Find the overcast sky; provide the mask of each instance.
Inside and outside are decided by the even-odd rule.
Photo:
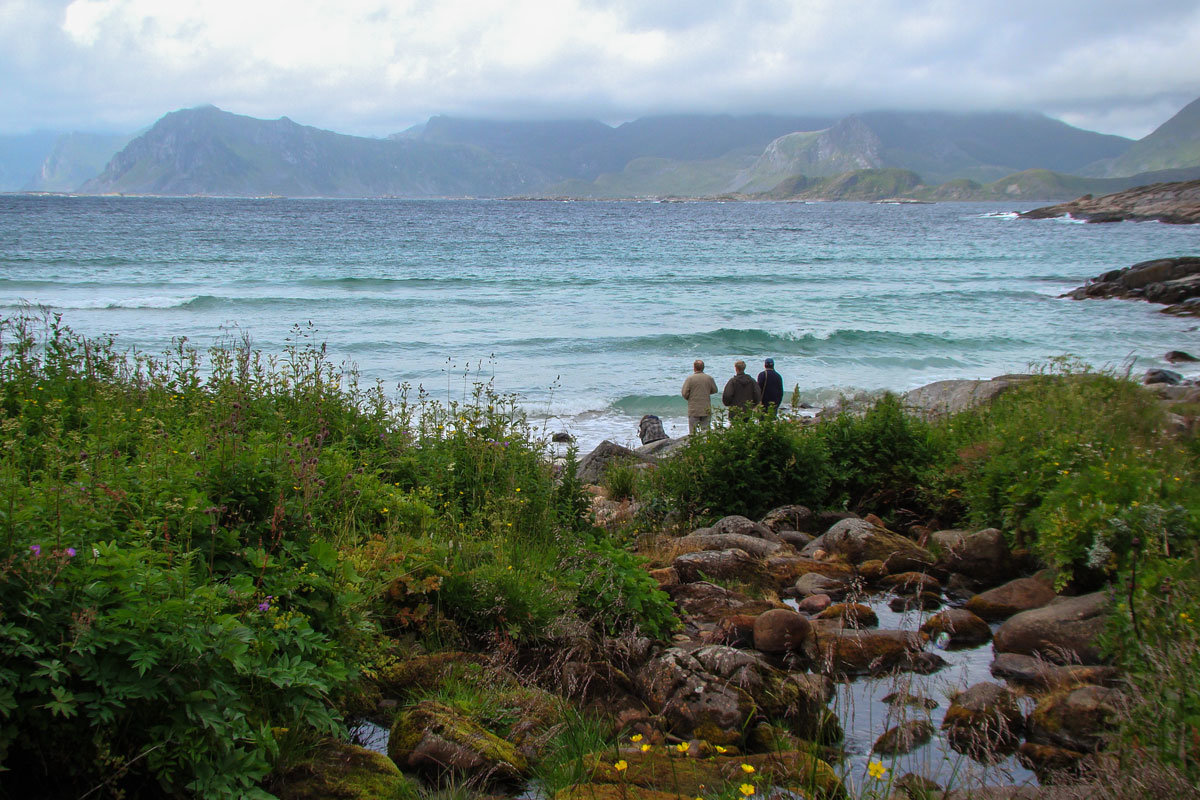
[[[298,122],[360,135],[387,135],[436,114],[513,118],[594,117],[612,123],[661,112],[839,114],[878,109],[1033,109],[1086,128],[1140,138],[1200,94],[1200,0],[1008,0],[999,3],[941,0],[389,0],[0,0],[0,133],[24,133],[35,129],[133,131],[173,110],[207,103],[262,119],[287,115]]]

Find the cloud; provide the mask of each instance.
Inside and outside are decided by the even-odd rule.
[[[264,117],[288,116],[305,123],[356,133],[383,135],[437,113],[514,118],[592,116],[614,121],[652,113],[710,111],[833,114],[880,108],[1039,109],[1085,127],[1141,136],[1200,92],[1200,7],[1192,0],[1154,2],[1131,15],[1127,2],[1065,0],[1056,4],[1012,0],[1005,4],[966,4],[950,0],[693,0],[509,0],[505,4],[465,0],[209,0],[203,3],[164,3],[159,0],[0,0],[0,119],[0,130],[63,127],[133,130],[174,109],[209,102],[233,111]]]

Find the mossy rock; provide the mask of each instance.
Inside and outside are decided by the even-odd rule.
[[[554,800],[635,800],[692,800],[692,795],[673,792],[661,791],[644,787],[638,787],[633,794],[625,785],[613,784],[589,783],[574,786],[561,790],[554,795]]]
[[[394,697],[404,696],[414,691],[434,689],[440,685],[452,671],[458,671],[469,665],[478,667],[485,663],[484,658],[477,654],[453,651],[449,651],[416,656],[378,670],[375,675],[375,681],[384,692]]]
[[[728,786],[736,786],[748,781],[742,765],[747,764],[754,768],[754,776],[760,784],[769,784],[801,792],[815,800],[844,800],[848,797],[840,778],[828,763],[804,751],[788,751],[755,755],[691,758],[678,753],[671,747],[659,747],[647,752],[634,751],[621,754],[618,760],[609,755],[592,757],[592,780],[597,783],[622,784],[630,790],[628,798],[642,797],[639,787],[676,793],[692,797]],[[617,769],[618,761],[625,761],[626,769]]]
[[[387,753],[395,763],[407,768],[427,770],[456,770],[483,779],[514,779],[528,772],[528,762],[513,743],[492,733],[447,705],[432,701],[424,701],[400,713],[392,726]]]
[[[817,619],[834,619],[843,622],[848,628],[873,628],[879,625],[877,614],[868,605],[853,603],[838,603],[832,605],[817,615]]]
[[[280,800],[417,800],[419,794],[416,782],[401,773],[393,761],[383,754],[358,746],[337,742],[324,745],[308,760],[291,770],[273,790]]]

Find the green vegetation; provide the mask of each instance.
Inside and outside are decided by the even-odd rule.
[[[83,339],[53,320],[20,318],[0,321],[0,570],[0,761],[6,786],[44,796],[79,796],[99,786],[107,796],[165,793],[217,797],[265,796],[259,786],[326,737],[344,735],[343,710],[358,705],[401,641],[432,646],[505,640],[529,645],[639,627],[659,636],[675,623],[667,602],[635,556],[615,546],[585,520],[586,499],[570,468],[560,481],[511,399],[476,384],[462,400],[442,404],[404,392],[394,401],[338,369],[299,331],[285,354],[268,359],[243,344],[213,349],[204,357],[182,343],[163,357],[119,353],[110,341]]]

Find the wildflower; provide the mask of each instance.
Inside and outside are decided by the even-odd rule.
[[[28,547],[35,557],[40,556],[41,550],[40,545],[34,544]]]
[[[640,742],[643,738],[642,734],[638,733],[633,735],[630,740],[631,742],[636,743]]]
[[[742,771],[747,774],[752,774],[756,771],[754,766],[753,766],[744,762],[741,766]]]
[[[882,779],[889,769],[879,761],[870,761],[868,764],[868,772],[869,776],[875,779]]]
[[[688,742],[682,742],[676,745],[676,750],[681,753],[687,753],[690,746]]]
[[[98,558],[100,554],[98,548],[93,547],[93,551],[92,549],[94,559],[95,558]]]
[[[648,752],[651,748],[652,746],[648,743],[643,743],[640,748],[642,752]]]
[[[74,558],[76,555],[76,551],[74,547],[69,547],[66,551],[66,555],[70,558]]]
[[[385,514],[389,513],[389,509],[386,507],[382,507],[381,512],[381,513]]]
[[[614,763],[614,769],[618,771],[618,772],[622,772],[626,770],[628,766],[627,762],[623,759]]]
[[[747,797],[752,796],[755,792],[755,788],[752,784],[744,783],[739,788],[740,793]]]
[[[517,487],[515,491],[518,493],[521,492],[521,488],[519,487]]]
[[[727,752],[727,748],[720,745],[715,745],[715,749],[719,754],[723,754]]]

